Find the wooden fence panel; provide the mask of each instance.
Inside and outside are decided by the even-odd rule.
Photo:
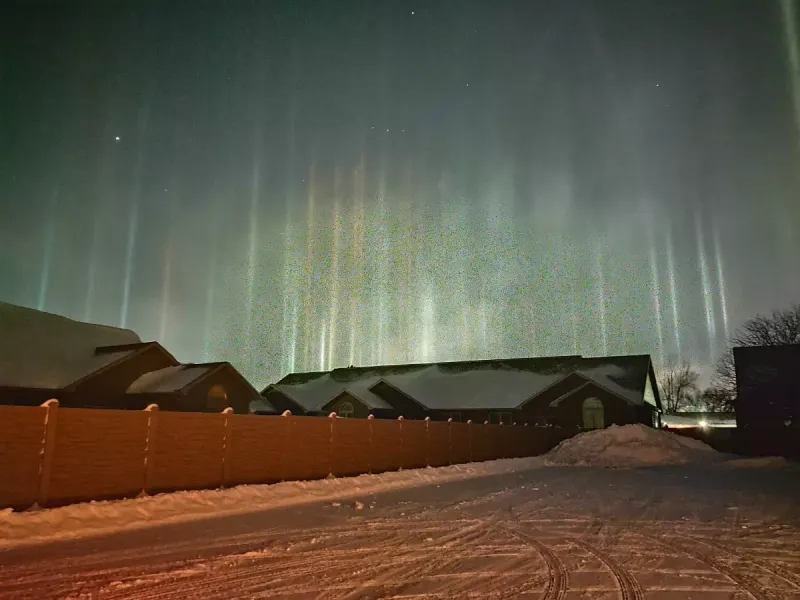
[[[404,420],[400,422],[401,446],[402,451],[401,464],[403,469],[410,469],[423,468],[428,465],[427,436],[427,429],[425,421]]]
[[[73,502],[137,496],[143,489],[148,416],[146,412],[96,409],[57,408],[55,439],[47,498],[39,499],[43,505],[52,506]]]
[[[231,462],[229,472],[229,479],[224,482],[226,486],[242,484],[272,483],[290,479],[291,475],[287,470],[287,454],[290,424],[288,418],[276,416],[261,416],[229,414],[232,450],[229,454]]]
[[[223,458],[226,415],[220,414],[173,412],[161,411],[158,416],[153,438],[155,448],[152,469],[152,480],[149,485],[148,492],[199,489],[213,489],[222,486]]]
[[[35,503],[38,499],[40,482],[39,473],[43,447],[47,409],[43,407],[0,406],[0,508],[24,509]]]
[[[473,425],[472,429],[473,447],[474,461],[478,462],[482,462],[490,459],[489,434],[489,425],[480,424],[478,425]]]
[[[487,437],[488,455],[488,460],[495,460],[503,458],[504,454],[507,449],[507,444],[509,437],[507,430],[511,427],[507,425],[490,425],[485,427],[487,427],[488,433]]]
[[[286,462],[290,480],[309,480],[325,478],[331,473],[331,451],[332,419],[323,417],[282,417],[290,420],[290,435]]]
[[[370,472],[372,451],[370,421],[363,419],[350,419],[338,418],[333,420],[333,432],[331,454],[331,471],[336,477],[362,474]]]
[[[430,421],[428,425],[429,451],[429,462],[430,466],[434,467],[450,465],[452,462],[451,456],[450,423]]]
[[[451,460],[453,464],[459,464],[471,462],[470,443],[470,430],[471,424],[461,423],[452,423],[450,430],[452,449],[452,456]]]
[[[371,473],[377,473],[398,470],[402,467],[401,454],[400,422],[395,420],[372,419],[370,423],[372,428],[372,448]]]

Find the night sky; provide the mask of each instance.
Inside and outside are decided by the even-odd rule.
[[[726,334],[757,313],[783,307],[800,299],[800,62],[797,36],[800,8],[789,0],[403,1],[321,2],[6,2],[0,32],[0,299],[85,320],[134,329],[144,339],[157,339],[184,361],[229,360],[259,386],[290,372],[359,365],[540,355],[651,353],[657,365],[684,359],[706,367],[723,351]]]

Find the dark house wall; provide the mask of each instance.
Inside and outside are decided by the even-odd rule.
[[[261,395],[274,407],[278,414],[281,414],[287,410],[288,410],[294,415],[304,415],[307,411],[301,406],[292,400],[287,396],[278,390],[270,389]]]
[[[50,399],[57,399],[62,405],[64,394],[59,390],[36,388],[31,388],[9,387],[0,386],[0,404],[7,405],[30,406],[38,406]]]
[[[126,358],[119,363],[100,371],[74,386],[68,389],[69,393],[64,400],[64,406],[118,408],[120,404],[124,404],[125,393],[129,386],[143,374],[178,364],[172,357],[157,346],[151,346],[140,352]]]
[[[180,397],[177,410],[193,412],[221,412],[225,407],[220,408],[217,404],[209,402],[208,394],[210,389],[215,385],[223,386],[227,395],[227,406],[232,407],[235,414],[249,414],[250,403],[260,398],[257,392],[244,382],[239,375],[233,372],[232,368],[225,367],[214,371],[209,375],[200,379],[196,384],[190,386]]]
[[[367,418],[373,411],[358,399],[351,395],[346,393],[342,393],[322,408],[322,411],[326,414],[333,412],[339,414],[341,405],[346,402],[352,403],[355,413],[353,418]]]
[[[737,380],[736,418],[738,427],[771,428],[782,428],[788,420],[794,424],[800,421],[800,385],[797,378],[797,373],[800,369],[800,345],[794,346],[734,348]]]
[[[370,391],[382,398],[396,410],[398,415],[402,416],[406,419],[424,419],[428,412],[416,402],[392,386],[380,381],[372,387]]]
[[[616,396],[594,386],[586,386],[562,401],[554,409],[555,416],[559,424],[564,427],[579,427],[583,425],[583,402],[590,397],[598,398],[603,404],[605,421],[603,426],[607,427],[613,424],[623,425],[635,422],[639,422],[635,408]]]
[[[586,379],[576,374],[571,374],[564,379],[556,383],[522,406],[520,410],[523,422],[535,422],[554,417],[554,412],[550,404],[565,394],[586,383]]]

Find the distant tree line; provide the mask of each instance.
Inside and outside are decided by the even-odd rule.
[[[749,320],[730,337],[726,350],[717,363],[710,387],[702,390],[698,388],[699,372],[688,363],[667,365],[660,373],[658,380],[660,394],[665,413],[671,414],[696,407],[709,412],[733,412],[736,395],[736,376],[733,352],[733,347],[748,346],[772,346],[800,344],[800,303],[789,308],[775,311],[769,315],[759,315]]]

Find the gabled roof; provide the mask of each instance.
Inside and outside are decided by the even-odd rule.
[[[399,365],[337,369],[327,373],[295,374],[284,378],[273,386],[307,410],[318,410],[343,391],[348,391],[372,408],[392,408],[375,393],[377,384],[382,381],[431,410],[514,409],[574,373],[633,404],[643,404],[647,377],[653,375],[649,355],[601,358],[583,358],[579,356],[528,358]]]
[[[7,386],[53,389],[60,389],[128,356],[136,350],[124,346],[141,344],[141,340],[133,331],[106,326],[80,322],[61,316],[0,302],[0,385]],[[118,346],[116,350],[98,354],[95,349],[102,346]]]
[[[157,394],[186,393],[195,385],[199,383],[204,379],[224,370],[229,372],[236,376],[251,390],[254,397],[259,396],[258,392],[229,362],[214,362],[212,363],[186,364],[169,367],[143,374],[130,385],[127,392],[132,394],[139,393]]]
[[[393,408],[385,400],[368,390],[379,379],[375,376],[369,376],[350,381],[340,381],[334,378],[331,373],[314,373],[312,374],[298,374],[306,377],[294,377],[288,380],[299,383],[287,384],[287,377],[275,384],[268,386],[263,393],[267,393],[271,388],[279,391],[307,411],[318,411],[344,391],[349,392],[369,408],[380,409],[389,409]]]
[[[210,372],[217,365],[176,365],[143,374],[128,387],[127,393],[172,393],[184,391]]]

